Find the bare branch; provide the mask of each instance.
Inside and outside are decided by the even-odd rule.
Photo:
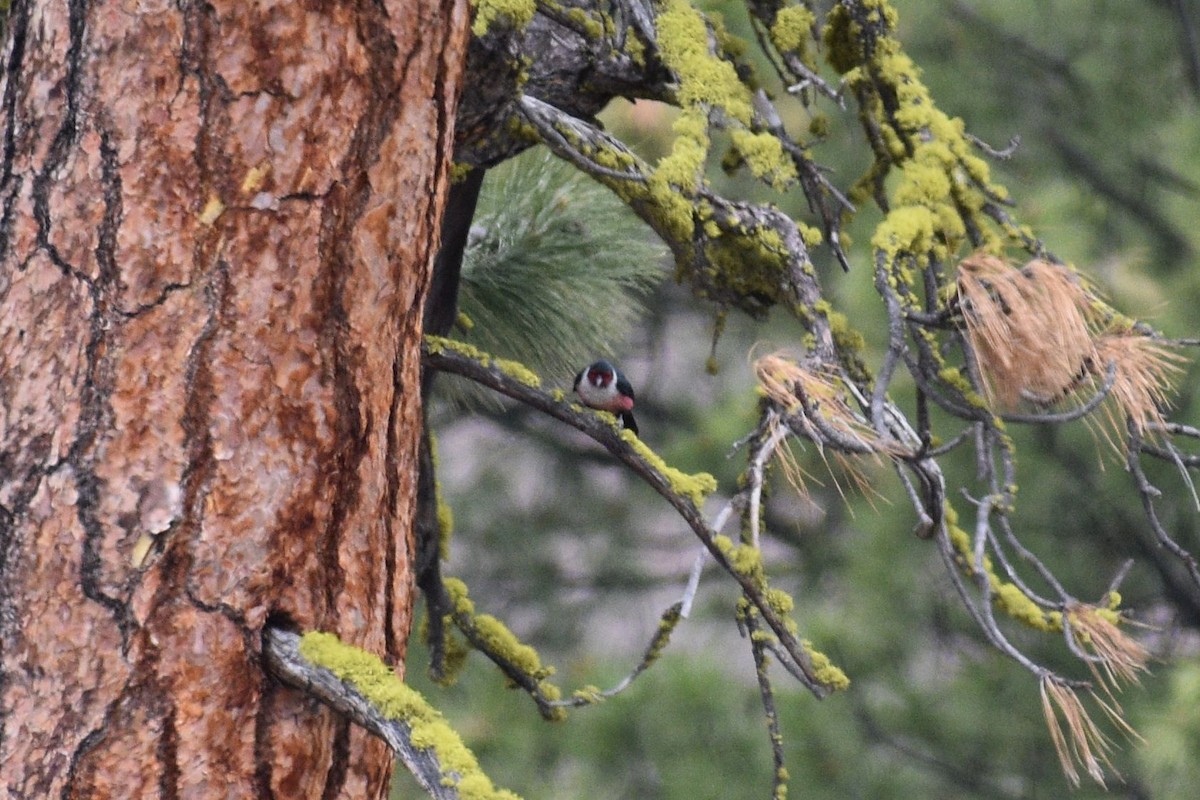
[[[1159,519],[1154,504],[1155,498],[1161,496],[1161,492],[1150,483],[1143,470],[1137,454],[1141,449],[1142,440],[1133,424],[1129,425],[1130,442],[1129,451],[1126,463],[1142,501],[1144,511],[1156,537],[1162,546],[1184,564],[1193,584],[1200,588],[1200,568],[1195,557],[1179,544],[1169,535]]]

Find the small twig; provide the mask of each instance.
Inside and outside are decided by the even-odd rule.
[[[772,798],[786,797],[786,775],[782,734],[773,689],[770,678],[766,653],[767,643],[763,640],[757,619],[748,615],[745,622],[755,665],[755,672],[771,744],[774,762],[774,776]]]
[[[748,514],[750,530],[750,544],[757,549],[760,545],[760,513],[765,463],[773,456],[776,449],[790,433],[786,425],[768,426],[769,436],[757,446],[752,445],[750,463],[748,468],[749,490],[749,505]],[[768,415],[773,415],[774,411],[768,411]]]
[[[1064,608],[1062,612],[1062,630],[1065,643],[1072,654],[1082,661],[1093,664],[1106,664],[1108,660],[1104,657],[1086,652],[1082,647],[1074,634],[1072,625],[1071,625],[1068,611]]]
[[[607,699],[615,696],[630,686],[636,678],[652,665],[666,645],[677,623],[683,618],[681,603],[675,603],[662,614],[659,627],[644,651],[642,658],[632,671],[611,688],[593,692],[578,692],[569,699],[548,701],[550,706],[556,708],[576,708],[594,704],[599,699]]]
[[[532,97],[526,96],[521,98],[519,107],[524,118],[531,123],[548,145],[552,146],[553,151],[590,175],[607,177],[622,181],[645,182],[646,177],[640,170],[634,172],[611,169],[595,162],[579,151],[557,128],[555,124],[570,118],[550,105]]]
[[[686,619],[690,613],[708,555],[708,550],[702,546],[694,560],[684,592],[680,602],[681,609],[680,616]],[[738,505],[744,495],[740,494],[729,502],[713,521],[712,528],[716,533],[720,533]]]
[[[695,557],[683,595],[681,603],[681,616],[686,619],[689,615],[698,589],[704,566],[708,556],[708,550],[702,547]]]
[[[1134,564],[1134,559],[1127,559],[1116,572],[1103,597],[1106,598],[1119,591],[1120,586],[1131,569]]]
[[[925,454],[932,458],[939,457],[948,453],[965,441],[973,433],[973,427],[966,427],[947,442],[937,447],[932,448]]]
[[[1011,158],[1019,147],[1021,142],[1021,138],[1019,134],[1015,135],[1011,137],[1007,146],[1002,149],[996,149],[980,138],[970,133],[966,133],[966,138],[986,154],[994,158],[1002,160],[1007,160]]]
[[[1130,444],[1127,460],[1128,470],[1142,499],[1143,508],[1153,531],[1160,544],[1184,564],[1194,584],[1200,588],[1200,569],[1194,556],[1172,539],[1159,520],[1154,504],[1154,499],[1162,493],[1150,483],[1143,470],[1137,455],[1141,448],[1141,438],[1132,424],[1129,424]]]
[[[1200,429],[1182,423],[1165,422],[1161,423],[1147,423],[1146,429],[1158,432],[1163,432],[1174,435],[1180,435],[1200,439]]]

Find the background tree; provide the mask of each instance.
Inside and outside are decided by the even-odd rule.
[[[468,17],[466,3],[222,3],[140,4],[27,2],[12,8],[4,51],[0,255],[0,791],[5,797],[378,797],[386,791],[393,760],[384,743],[266,674],[259,636],[269,623],[329,631],[403,666],[411,609],[411,526],[420,416],[418,384],[420,317],[447,178]]]

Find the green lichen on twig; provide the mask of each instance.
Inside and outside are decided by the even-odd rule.
[[[634,452],[666,479],[672,492],[687,499],[697,508],[702,507],[705,497],[717,489],[716,479],[710,474],[705,472],[689,474],[668,465],[663,458],[656,453],[631,431],[626,430],[621,432],[621,439],[632,448]]]
[[[450,350],[477,361],[484,367],[493,367],[517,381],[535,389],[541,385],[541,379],[536,373],[518,361],[495,357],[473,346],[457,340],[431,335],[425,335],[425,343],[432,352]]]
[[[985,557],[981,567],[990,586],[994,605],[1005,614],[1031,628],[1048,633],[1058,633],[1062,631],[1062,612],[1045,610],[1014,584],[1005,580],[998,575],[990,557]],[[958,525],[957,511],[947,502],[945,513],[946,531],[958,555],[960,568],[971,577],[976,576],[980,567],[976,566],[970,535]]]
[[[477,613],[473,602],[469,598],[466,584],[458,579],[446,578],[444,584],[450,603],[450,617],[470,644],[494,662],[507,677],[511,685],[523,688],[534,698],[544,718],[553,721],[564,719],[566,711],[555,704],[561,699],[562,690],[547,679],[555,673],[554,667],[543,665],[535,648],[521,642],[500,620],[489,614]]]

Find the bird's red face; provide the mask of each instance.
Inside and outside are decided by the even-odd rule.
[[[614,373],[595,367],[591,367],[588,371],[586,378],[591,385],[598,388],[607,388],[614,379]]]

